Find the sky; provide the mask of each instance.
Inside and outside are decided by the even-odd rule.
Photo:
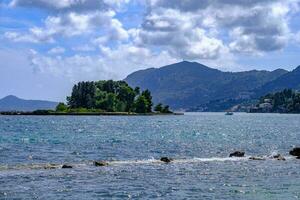
[[[0,0],[0,98],[9,95],[15,95],[27,99],[40,99],[58,101],[65,101],[65,97],[70,94],[73,84],[79,81],[87,81],[107,79],[120,80],[135,71],[152,67],[159,67],[185,60],[198,62],[213,68],[228,71],[240,71],[256,69],[261,70],[273,70],[280,68],[291,70],[300,65],[300,0]]]

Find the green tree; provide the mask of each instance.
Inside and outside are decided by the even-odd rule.
[[[59,112],[64,112],[68,110],[68,108],[66,104],[64,103],[59,103],[56,107],[56,111]]]
[[[147,99],[142,95],[140,95],[135,102],[135,112],[138,113],[147,113],[148,103]]]
[[[133,107],[134,100],[136,95],[134,90],[130,87],[124,85],[119,88],[119,92],[117,98],[126,105],[125,110],[127,112],[131,111],[132,105]]]
[[[168,105],[167,105],[163,107],[162,112],[163,113],[172,113],[170,110]]]
[[[156,105],[154,109],[154,111],[158,112],[162,112],[163,108],[162,104],[160,103]]]
[[[115,112],[116,110],[116,95],[112,93],[108,93],[108,95],[106,97],[105,101],[103,102],[105,106],[105,110],[111,112]]]
[[[145,96],[144,97],[147,102],[147,107],[146,109],[147,113],[153,112],[152,111],[152,105],[153,107],[151,92],[148,90],[146,90],[142,92],[141,96]]]

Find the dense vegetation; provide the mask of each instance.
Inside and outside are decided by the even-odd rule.
[[[133,89],[124,81],[117,81],[107,80],[109,81],[85,82],[80,82],[73,87],[72,91],[71,96],[67,97],[67,105],[61,103],[57,106],[56,111],[59,112],[64,112],[68,111],[73,112],[103,112],[101,111],[110,112],[124,112],[147,113],[151,113],[153,105],[152,98],[151,94],[149,90],[142,91],[137,87]],[[159,106],[163,109],[155,109],[156,112],[163,113],[170,113],[168,106],[163,107],[160,103]]]
[[[265,111],[267,112],[286,113],[300,113],[300,93],[292,90],[290,89],[286,89],[280,92],[272,93],[271,93],[260,98],[259,104],[255,107],[259,108],[263,108],[265,107],[269,108]]]

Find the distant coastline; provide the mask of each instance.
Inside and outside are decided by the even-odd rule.
[[[8,112],[0,112],[0,115],[9,116],[161,116],[180,115],[184,115],[184,113],[135,113],[129,112],[131,113],[123,112],[72,112],[68,113],[60,112],[53,112],[55,111],[49,112],[24,112],[10,111]]]

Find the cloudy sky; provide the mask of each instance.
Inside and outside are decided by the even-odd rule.
[[[236,71],[256,69],[263,69],[272,70],[278,68],[283,68],[291,70],[300,64],[299,56],[300,44],[300,0],[0,0],[0,98],[7,95],[12,94],[29,99],[46,99],[58,101],[63,101],[74,83],[81,80],[124,79],[130,72],[151,67],[158,67],[184,60],[200,62],[214,68],[230,71]]]

